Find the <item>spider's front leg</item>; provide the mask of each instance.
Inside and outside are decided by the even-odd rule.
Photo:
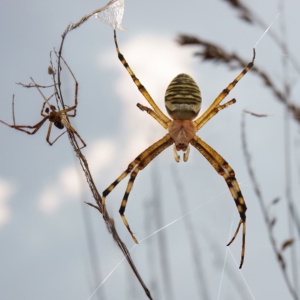
[[[157,115],[166,123],[170,121],[170,120],[160,109],[154,101],[151,96],[148,92],[144,85],[142,85],[138,78],[136,76],[132,69],[131,69],[124,56],[120,51],[117,40],[116,31],[115,29],[114,31],[114,38],[117,54],[118,52],[118,57],[121,62],[131,77],[133,81],[137,87],[139,91],[144,97],[148,102],[154,110]]]
[[[255,58],[256,52],[255,53],[255,48],[253,48],[253,54],[252,61],[248,63],[248,64],[236,78],[221,92],[206,111],[197,119],[195,121],[197,129],[198,130],[206,124],[208,120],[212,118],[215,114],[214,112],[215,108],[219,106],[219,105],[223,100],[230,92],[243,77],[243,76],[247,74],[254,65]]]

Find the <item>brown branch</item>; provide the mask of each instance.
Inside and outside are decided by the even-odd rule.
[[[105,222],[109,230],[117,244],[126,258],[126,259],[149,299],[152,299],[150,292],[145,284],[138,271],[135,265],[125,244],[120,238],[116,229],[113,221],[106,210],[102,214],[102,199],[100,195],[94,182],[93,178],[89,169],[88,163],[85,157],[82,153],[78,146],[77,142],[73,133],[68,130],[69,140],[75,152],[85,176],[90,189],[96,202],[96,206],[90,203],[86,203],[97,209],[103,216]],[[67,34],[73,29],[79,26],[80,24],[75,27],[68,26],[62,35],[62,39],[58,53],[54,52],[57,56],[57,72],[54,72],[53,75],[54,87],[57,98],[60,102],[64,109],[65,106],[61,89],[61,74],[61,64],[60,60],[63,59],[61,55],[63,49],[63,45]],[[52,61],[51,64],[52,67]]]

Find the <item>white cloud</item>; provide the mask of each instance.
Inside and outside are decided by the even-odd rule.
[[[49,187],[43,190],[42,194],[39,199],[40,199],[38,205],[39,210],[45,213],[50,214],[56,211],[59,206],[59,202],[61,201],[60,196],[60,190],[56,188],[53,186],[54,187]]]
[[[51,214],[56,212],[59,207],[63,204],[64,200],[80,196],[81,190],[85,181],[83,181],[81,176],[83,176],[81,171],[76,164],[76,166],[70,166],[66,168],[61,171],[58,177],[59,178],[57,182],[50,186],[48,186],[42,191],[39,202],[38,206],[39,210],[44,213]],[[115,145],[112,141],[108,140],[101,140],[89,145],[89,150],[87,153],[86,157],[89,163],[90,170],[93,174],[94,178],[111,162],[114,157],[115,151]]]
[[[79,194],[81,189],[80,176],[80,174],[78,168],[72,166],[64,169],[59,176],[59,180],[58,183],[61,187],[61,191],[68,196],[73,197]]]
[[[90,169],[93,174],[99,174],[103,168],[107,166],[111,162],[114,157],[115,153],[115,145],[112,141],[106,140],[107,141],[101,140],[96,142],[95,142],[92,146],[90,151],[87,156],[90,165]]]
[[[5,224],[10,220],[11,216],[11,211],[9,207],[7,202],[13,193],[14,188],[12,184],[9,182],[2,179],[0,179],[0,226],[4,225]]]

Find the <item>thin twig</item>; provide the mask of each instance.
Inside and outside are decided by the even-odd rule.
[[[247,7],[247,6],[243,4],[238,0],[222,0],[226,2],[227,2],[241,13],[239,17],[243,20],[251,24],[256,24],[261,28],[264,30],[267,28],[267,24],[254,12]],[[282,49],[285,45],[284,41],[281,40],[272,29],[269,33],[268,33],[275,43]],[[296,71],[300,74],[300,65],[295,56],[294,56],[289,53],[288,57],[287,58],[292,64]]]
[[[34,87],[45,88],[54,87],[54,84],[46,86],[37,84],[36,85],[32,84],[34,83],[24,84],[20,82],[15,83],[19,85],[20,85],[26,88],[30,88]]]
[[[268,234],[272,248],[275,254],[283,275],[285,281],[289,291],[295,300],[299,300],[296,292],[288,276],[287,271],[286,264],[280,248],[278,248],[273,232],[273,228],[275,223],[269,216],[265,203],[253,170],[251,163],[251,156],[249,152],[246,139],[245,124],[245,118],[246,114],[243,112],[241,126],[242,130],[241,135],[242,133],[242,147],[248,171],[253,188],[259,202],[267,228]]]
[[[14,96],[13,94],[12,101],[12,111],[13,125],[15,126],[16,125],[15,121],[14,106]]]
[[[267,117],[271,115],[268,114],[260,114],[256,113],[246,110],[244,110],[244,112],[257,117]]]
[[[163,291],[164,293],[165,299],[175,299],[175,296],[173,288],[172,279],[171,265],[169,260],[167,239],[165,235],[165,232],[161,232],[158,236],[158,250],[160,254],[159,256],[160,262],[159,264],[161,269],[162,278],[162,282],[164,287]],[[153,168],[152,177],[152,182],[153,188],[152,190],[156,192],[153,196],[153,204],[155,208],[156,224],[159,228],[163,227],[164,221],[163,223],[163,218],[161,206],[162,201],[161,196],[161,192],[159,175],[157,174],[157,170]]]
[[[194,261],[194,265],[195,277],[197,282],[197,288],[199,296],[199,299],[204,299],[208,300],[211,299],[205,274],[203,266],[203,261],[201,255],[201,247],[199,246],[197,234],[196,233],[193,224],[189,218],[186,218],[184,224],[189,241],[191,248],[190,246],[191,253]],[[184,187],[182,183],[179,179],[175,167],[172,167],[171,170],[172,177],[181,211],[182,215],[189,211],[188,206],[186,194]]]
[[[288,220],[289,234],[292,239],[294,235],[294,222],[297,227],[297,219],[295,216],[296,211],[294,207],[294,202],[292,197],[291,162],[291,147],[290,120],[289,113],[288,109],[285,109],[284,116],[284,142],[285,176],[285,189],[287,205]],[[281,0],[279,4],[279,9],[282,14],[280,25],[281,33],[283,42],[281,48],[282,54],[282,67],[283,77],[283,86],[285,93],[286,101],[289,102],[290,98],[290,86],[289,77],[288,60],[287,58],[289,53],[287,37],[286,25],[284,17],[285,17],[284,4]],[[291,265],[293,280],[295,291],[297,293],[299,289],[298,267],[297,264],[293,263]],[[298,262],[296,247],[292,247],[290,252],[291,256],[291,262]],[[300,238],[300,229],[298,232]],[[300,222],[299,218],[298,221]]]

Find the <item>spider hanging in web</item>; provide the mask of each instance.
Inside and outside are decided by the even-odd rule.
[[[235,99],[230,100],[224,104],[220,105],[221,101],[226,97],[244,75],[253,67],[255,58],[255,49],[253,49],[253,56],[252,60],[245,68],[218,96],[210,106],[200,117],[195,120],[200,110],[202,100],[200,90],[193,78],[186,74],[179,74],[172,80],[166,91],[165,98],[165,103],[166,109],[172,120],[161,111],[145,88],[140,82],[121,53],[118,46],[116,35],[116,31],[114,29],[114,40],[119,59],[126,69],[139,90],[152,107],[152,109],[138,103],[137,106],[143,111],[145,111],[164,127],[169,132],[164,137],[152,145],[135,158],[128,166],[128,167],[103,193],[102,201],[103,207],[103,211],[105,211],[105,203],[107,195],[130,173],[130,178],[123,198],[119,212],[124,223],[131,235],[134,241],[138,243],[129,226],[124,214],[128,199],[130,193],[134,182],[139,172],[145,168],[149,163],[165,149],[174,144],[174,158],[177,163],[180,158],[177,151],[184,151],[183,160],[186,162],[189,156],[190,144],[198,150],[224,179],[234,200],[240,216],[240,220],[236,230],[231,240],[227,245],[228,246],[234,241],[242,224],[242,242],[241,259],[239,269],[244,263],[246,227],[246,212],[247,208],[233,169],[229,165],[226,160],[211,147],[200,138],[196,134],[206,123],[220,111],[235,103]]]
[[[33,84],[26,85],[22,84],[20,85],[27,87],[36,87],[44,99],[41,111],[41,115],[43,118],[41,121],[34,125],[15,125],[14,106],[14,95],[13,98],[13,126],[1,120],[0,122],[10,127],[15,129],[26,133],[32,135],[36,133],[48,119],[50,121],[49,125],[46,140],[51,146],[67,131],[65,131],[61,134],[52,142],[50,140],[50,136],[53,123],[54,126],[61,130],[65,128],[77,136],[80,140],[83,146],[80,148],[84,148],[86,145],[85,143],[75,129],[72,127],[67,118],[76,116],[76,110],[78,103],[78,83],[73,73],[68,65],[62,56],[61,58],[71,74],[75,82],[75,94],[74,99],[75,105],[62,110],[58,109],[58,111],[55,106],[50,104],[49,101],[54,95],[57,95],[57,91],[53,94],[47,99],[41,91],[40,86],[36,84],[32,78],[31,79]],[[54,70],[49,66],[48,72],[54,76],[55,74]],[[33,129],[31,131],[25,129]],[[45,107],[47,103],[48,107]],[[55,82],[54,86],[57,84]]]

